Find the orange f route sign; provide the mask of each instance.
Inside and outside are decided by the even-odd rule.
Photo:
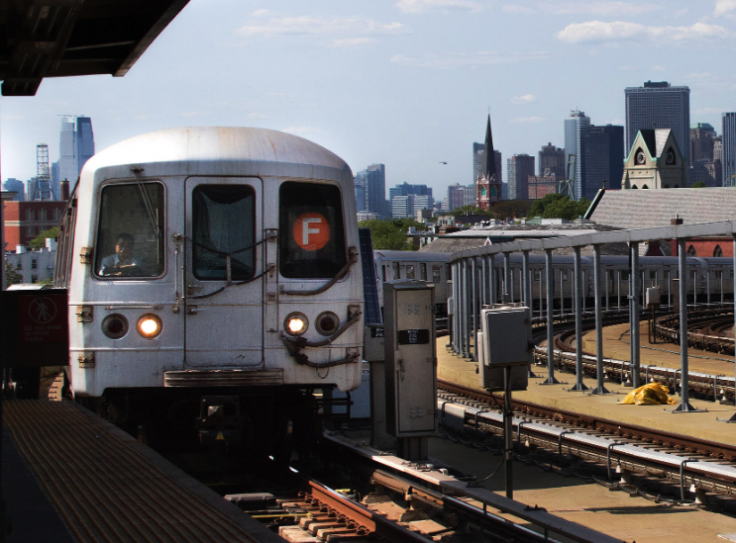
[[[326,245],[330,238],[331,233],[329,224],[327,220],[322,214],[314,212],[305,212],[298,217],[295,222],[293,228],[293,237],[296,242],[303,250],[310,251],[315,251],[321,249]]]

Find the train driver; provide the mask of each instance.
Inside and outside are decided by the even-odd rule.
[[[120,233],[116,238],[115,249],[115,253],[102,259],[99,275],[104,276],[127,275],[135,275],[139,267],[133,258],[134,240],[132,235],[128,233]]]

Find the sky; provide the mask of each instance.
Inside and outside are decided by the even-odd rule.
[[[506,160],[514,154],[534,154],[549,142],[562,148],[564,120],[574,108],[584,111],[594,125],[625,124],[624,88],[640,86],[647,80],[666,81],[691,88],[691,123],[710,122],[720,134],[722,112],[736,110],[736,0],[568,1],[502,0],[191,0],[124,77],[94,76],[43,80],[36,97],[0,97],[0,177],[27,180],[35,175],[36,144],[48,143],[51,161],[58,160],[61,115],[91,116],[97,151],[135,135],[175,126],[256,126],[289,132],[316,142],[341,156],[356,173],[374,162],[386,164],[386,188],[405,182],[431,186],[437,199],[445,197],[448,184],[472,182],[472,143],[484,140],[487,114],[491,114],[494,144]]]

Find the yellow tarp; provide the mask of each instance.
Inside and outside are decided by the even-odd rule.
[[[634,390],[628,394],[621,402],[622,404],[647,405],[663,405],[667,404],[672,405],[675,403],[674,399],[668,397],[669,389],[665,386],[658,383],[650,383]]]

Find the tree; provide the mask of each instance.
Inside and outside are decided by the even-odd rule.
[[[707,185],[702,181],[698,181],[694,183],[693,182],[692,188],[707,188]]]
[[[56,239],[58,235],[58,227],[53,227],[44,231],[43,231],[37,236],[31,240],[29,244],[31,248],[37,249],[45,247],[46,243],[46,239],[50,238],[52,239]]]
[[[527,216],[528,213],[531,206],[530,202],[526,200],[502,200],[493,205],[493,206],[489,211],[491,217],[500,220],[504,220],[518,218]]]
[[[568,196],[557,194],[548,194],[543,199],[534,201],[529,212],[528,217],[557,218],[568,220],[573,220],[585,214],[591,203],[582,197],[579,201],[570,200]]]
[[[425,226],[409,218],[392,220],[391,219],[381,220],[372,220],[359,222],[359,227],[371,228],[372,241],[374,249],[381,250],[416,250],[407,236],[408,229],[413,226],[421,230]]]
[[[15,267],[11,263],[6,260],[5,264],[6,286],[9,286],[15,284],[19,284],[23,282],[23,278],[21,274],[17,272]]]
[[[478,207],[471,205],[465,205],[452,210],[452,214],[457,216],[466,214],[471,215],[476,215],[489,216],[489,212],[482,209]]]

